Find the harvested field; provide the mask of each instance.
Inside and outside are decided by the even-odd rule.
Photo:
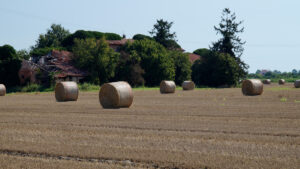
[[[0,168],[155,168],[291,168],[299,168],[300,164],[300,90],[294,88],[292,83],[282,86],[273,84],[264,86],[264,93],[259,96],[243,96],[240,88],[230,89],[211,89],[188,91],[177,90],[175,94],[160,94],[160,90],[134,90],[134,102],[130,108],[116,109],[103,109],[99,103],[98,92],[80,92],[77,102],[56,102],[54,93],[10,94],[0,98]]]

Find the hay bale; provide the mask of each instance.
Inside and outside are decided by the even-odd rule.
[[[56,100],[60,102],[67,101],[76,101],[78,98],[79,91],[78,88],[77,83],[72,81],[67,81],[63,82],[60,82],[56,84],[55,90],[55,94]]]
[[[131,86],[126,82],[122,81],[118,82],[106,83],[103,85],[102,84],[99,94],[99,101],[103,108],[114,108],[129,107],[132,105],[133,101],[133,94]]]
[[[270,79],[266,79],[262,81],[264,85],[265,84],[271,84],[271,80]]]
[[[256,95],[261,95],[263,92],[263,82],[262,84],[261,80],[257,79],[247,79],[249,80],[245,80],[242,85],[242,93],[245,95],[253,96]]]
[[[295,88],[300,88],[300,80],[296,80],[294,83]]]
[[[0,84],[0,96],[5,96],[6,92],[6,88],[4,84]]]
[[[175,93],[176,85],[174,81],[169,81],[163,80],[162,82],[161,80],[160,87],[160,91],[162,94],[171,93]]]
[[[184,81],[182,84],[183,91],[184,90],[193,90],[195,87],[195,83],[192,81]]]
[[[285,84],[285,80],[284,79],[280,79],[278,82],[279,85],[284,85]]]

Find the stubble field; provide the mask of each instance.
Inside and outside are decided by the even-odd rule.
[[[134,90],[134,104],[128,109],[103,109],[99,104],[97,92],[80,92],[78,102],[56,102],[53,93],[12,94],[0,98],[0,168],[123,168],[261,168],[299,168],[300,164],[300,89],[294,89],[291,83],[284,86],[273,85],[266,86],[262,96],[249,97],[243,96],[240,89],[211,89],[188,91],[177,90],[175,94],[160,94],[158,90]]]

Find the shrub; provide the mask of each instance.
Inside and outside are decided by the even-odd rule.
[[[79,90],[86,91],[93,91],[97,90],[97,92],[100,88],[100,86],[98,85],[93,84],[89,83],[85,83],[77,85],[79,86]]]
[[[22,92],[36,92],[40,91],[42,87],[40,85],[36,84],[28,84],[28,85],[22,88],[21,91]]]

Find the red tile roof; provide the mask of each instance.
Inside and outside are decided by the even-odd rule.
[[[126,44],[126,42],[132,42],[135,40],[131,39],[123,39],[121,40],[107,40],[108,44],[110,45],[114,45],[121,46]]]
[[[188,53],[190,62],[192,63],[201,58],[201,56],[193,53]]]
[[[51,57],[53,57],[49,63],[57,68],[60,73],[55,75],[55,77],[65,77],[69,76],[78,77],[83,77],[87,76],[87,72],[80,70],[73,66],[73,65],[71,62],[72,53],[67,51],[63,51],[53,50],[51,53]]]

